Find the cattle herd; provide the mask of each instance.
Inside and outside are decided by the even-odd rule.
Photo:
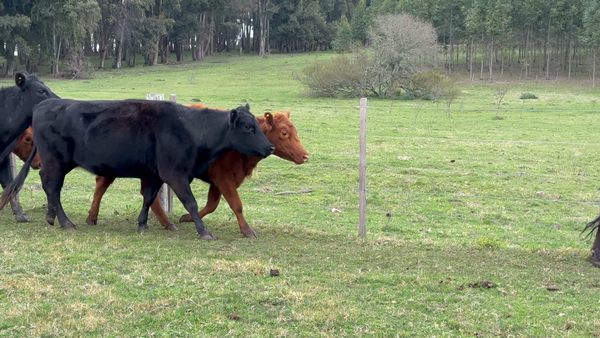
[[[236,215],[242,233],[247,237],[256,237],[243,216],[242,205],[237,189],[252,172],[260,160],[272,154],[298,164],[307,162],[310,157],[300,142],[289,112],[275,113],[266,112],[263,116],[253,116],[248,105],[229,110],[212,109],[199,105],[185,106],[166,101],[128,100],[102,101],[81,101],[59,98],[34,75],[21,72],[15,75],[15,86],[1,89],[0,124],[0,183],[4,189],[0,202],[0,210],[9,202],[18,222],[29,221],[18,202],[17,196],[31,168],[38,169],[48,204],[46,221],[53,225],[56,218],[63,229],[75,229],[75,225],[68,218],[61,204],[61,191],[66,174],[78,166],[96,175],[96,188],[87,223],[91,225],[96,224],[102,195],[117,177],[140,178],[143,203],[138,219],[138,231],[147,231],[148,212],[151,207],[165,229],[176,230],[162,209],[156,196],[163,183],[168,183],[189,214],[181,217],[180,222],[194,222],[200,239],[209,240],[215,239],[202,220],[204,216],[214,211],[223,195]],[[200,212],[189,184],[196,177],[210,184],[206,206]],[[12,151],[26,162],[18,175],[13,179],[8,156]]]
[[[0,211],[9,201],[17,222],[28,222],[17,197],[30,169],[39,169],[43,189],[48,199],[46,221],[52,225],[57,217],[62,229],[75,229],[75,225],[67,217],[61,203],[61,190],[66,175],[77,166],[97,175],[93,203],[86,221],[90,226],[97,223],[100,203],[103,195],[117,177],[140,178],[143,203],[138,219],[138,231],[147,231],[148,212],[150,207],[162,225],[169,230],[177,230],[163,210],[156,196],[163,183],[168,183],[188,213],[180,218],[179,222],[194,222],[199,236],[206,241],[215,239],[202,220],[204,216],[214,211],[223,195],[236,216],[241,232],[247,237],[256,237],[243,215],[243,208],[237,189],[252,172],[260,160],[272,154],[298,164],[307,162],[310,157],[301,144],[288,112],[273,113],[267,112],[262,116],[253,116],[248,105],[229,110],[210,109],[202,105],[185,106],[166,101],[128,100],[114,101],[79,101],[59,98],[34,75],[21,72],[15,75],[15,86],[0,89],[0,183],[4,189],[0,202]],[[589,231],[588,236],[595,236],[591,251],[591,263],[600,268],[600,216],[587,224],[584,231]],[[196,177],[210,184],[206,205],[199,211],[189,184]],[[12,151],[26,163],[18,175],[13,179],[8,156]]]

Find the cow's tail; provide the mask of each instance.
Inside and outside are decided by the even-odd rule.
[[[598,230],[600,226],[600,216],[597,217],[597,218],[592,221],[588,223],[582,231],[581,234],[586,233],[584,232],[589,231],[582,240],[587,240],[593,236],[594,232],[598,231]]]
[[[24,164],[19,173],[14,179],[12,183],[7,186],[3,191],[0,200],[0,210],[2,210],[8,202],[18,195],[18,193],[22,187],[28,174],[31,167],[31,163],[33,159],[37,152],[37,148],[34,144],[31,154]]]

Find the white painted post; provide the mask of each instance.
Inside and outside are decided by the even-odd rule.
[[[16,162],[16,158],[14,154],[15,153],[10,153],[9,158],[11,171],[13,179],[16,177],[17,173]]]
[[[173,213],[173,196],[172,191],[167,184],[163,184],[163,185],[159,191],[157,196],[163,209],[167,213]],[[164,94],[146,94],[146,100],[164,100]],[[176,102],[176,95],[172,94],[170,97],[170,101]]]
[[[164,94],[146,94],[146,100],[164,100]]]
[[[12,153],[10,153],[9,157],[9,161],[10,169],[12,176],[13,180],[17,175],[16,156]],[[14,202],[17,204],[21,203],[20,202],[20,199],[18,193],[14,198]]]
[[[164,206],[163,207],[167,213],[173,213],[173,190],[165,184],[161,189],[163,195],[166,195],[166,203],[162,205]],[[172,102],[176,103],[177,101],[177,95],[175,94],[170,94],[169,99]]]
[[[366,134],[367,98],[360,98],[360,122],[359,145],[360,152],[359,157],[359,236],[364,237],[366,236],[366,224],[367,220],[366,215],[366,207],[367,203],[366,190]]]

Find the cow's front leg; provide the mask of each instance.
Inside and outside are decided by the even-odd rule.
[[[190,188],[190,181],[180,177],[169,177],[166,181],[170,186],[181,202],[186,210],[192,217],[196,227],[198,235],[204,240],[217,240],[210,232],[198,214],[198,208],[196,200]]]
[[[223,184],[218,186],[223,195],[227,201],[230,207],[235,214],[241,231],[244,236],[250,238],[257,238],[256,234],[253,231],[249,226],[243,215],[243,206],[235,185],[235,182],[231,181],[227,181]]]
[[[10,165],[10,161],[9,157],[7,157],[1,161],[0,166],[0,184],[3,189],[14,180],[11,170]],[[28,218],[25,214],[20,203],[18,194],[12,199],[10,201],[11,209],[16,218],[17,222],[29,222]]]
[[[206,204],[203,209],[199,211],[199,217],[202,218],[211,213],[215,211],[219,204],[221,196],[222,195],[219,189],[213,184],[211,184],[208,192]],[[179,223],[186,222],[193,222],[193,217],[189,214],[181,216]]]
[[[145,184],[142,190],[143,198],[143,204],[142,209],[138,218],[138,232],[145,232],[149,231],[147,223],[149,209],[155,200],[159,190],[163,183],[160,179],[148,179],[150,180],[145,180]]]

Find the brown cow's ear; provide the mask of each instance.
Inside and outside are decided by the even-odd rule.
[[[25,85],[27,78],[27,74],[25,73],[17,72],[15,75],[15,83],[18,87],[22,87]]]
[[[272,113],[268,112],[266,112],[265,111],[264,116],[266,120],[268,125],[273,126],[274,124],[274,119]]]
[[[286,114],[288,119],[290,118],[290,111],[285,111]]]

